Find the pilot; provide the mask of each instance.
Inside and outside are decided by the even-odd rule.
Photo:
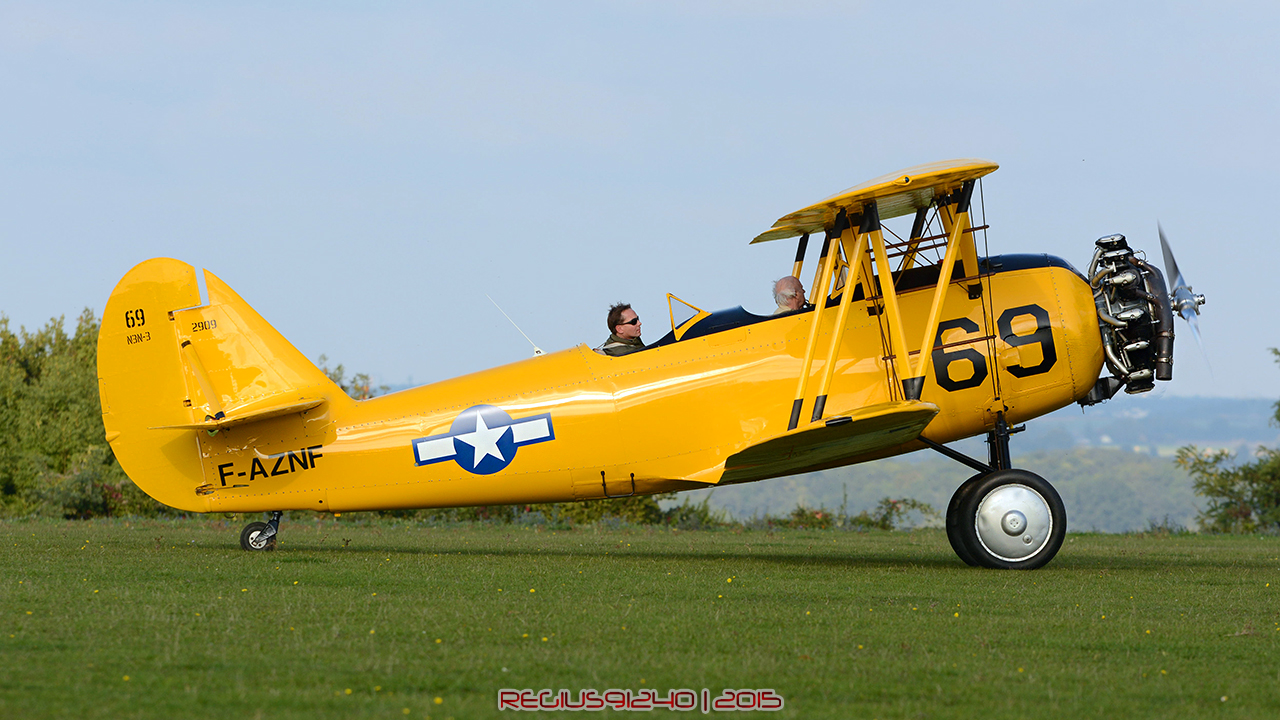
[[[623,356],[644,349],[644,344],[641,338],[641,323],[636,312],[627,303],[619,303],[610,307],[607,317],[607,323],[612,332],[609,338],[600,346],[594,349],[600,354],[612,356]]]
[[[802,284],[798,278],[788,275],[776,281],[774,285],[773,292],[777,307],[773,315],[778,315],[795,311],[802,309],[806,303],[805,292]]]

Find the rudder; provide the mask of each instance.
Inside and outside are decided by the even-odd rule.
[[[187,263],[165,257],[142,262],[127,273],[112,292],[104,312],[98,340],[97,356],[101,406],[107,439],[123,469],[147,494],[168,505],[187,510],[202,510],[205,504],[190,490],[203,482],[197,442],[189,430],[148,431],[149,426],[177,424],[190,419],[190,411],[181,404],[187,393],[171,311],[201,304],[195,269]]]

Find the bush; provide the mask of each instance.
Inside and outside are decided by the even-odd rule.
[[[120,495],[118,485],[123,474],[114,462],[110,452],[101,446],[90,446],[75,459],[71,468],[65,473],[43,473],[38,480],[27,492],[28,498],[47,515],[56,515],[69,519],[85,519],[110,515],[112,506],[119,503]]]
[[[45,472],[40,474],[37,480],[25,493],[26,506],[39,514],[57,516],[70,519],[132,515],[152,517],[177,512],[152,499],[135,486],[116,462],[109,447],[93,444],[77,455],[68,471],[63,473]]]
[[[1179,448],[1176,463],[1192,474],[1194,491],[1208,500],[1208,505],[1196,518],[1204,531],[1225,533],[1280,532],[1280,451],[1260,447],[1254,462],[1234,466],[1235,455],[1227,451],[1202,452],[1194,446]],[[1276,402],[1272,424],[1280,424],[1280,402]],[[1276,360],[1280,364],[1280,350],[1271,348]]]
[[[834,513],[822,508],[815,510],[799,505],[785,518],[766,518],[766,523],[777,526],[805,529],[820,529],[839,528],[863,530],[873,529],[886,530],[902,529],[909,526],[907,520],[912,512],[918,512],[925,521],[937,519],[939,515],[931,505],[912,498],[895,499],[884,497],[871,512],[865,510],[854,516],[849,516],[843,507]]]
[[[1145,535],[1167,536],[1176,535],[1184,535],[1191,534],[1191,531],[1176,520],[1172,519],[1169,515],[1165,515],[1163,519],[1158,520],[1154,518],[1149,519],[1147,528],[1138,534]]]
[[[709,505],[711,495],[707,494],[702,501],[696,504],[691,504],[687,496],[681,505],[675,506],[664,512],[663,524],[682,530],[697,530],[728,526],[732,524],[725,512],[712,510]]]
[[[906,527],[906,521],[912,512],[918,512],[925,521],[939,518],[939,513],[930,505],[912,498],[894,499],[886,497],[880,501],[875,509],[869,514],[865,511],[851,520],[856,524],[860,522],[868,523],[870,527],[885,530],[892,530]]]
[[[1235,455],[1225,450],[1205,453],[1192,446],[1179,449],[1176,462],[1192,475],[1194,491],[1208,500],[1206,508],[1196,517],[1203,531],[1225,533],[1280,532],[1280,451],[1260,447],[1256,462],[1233,466]]]
[[[591,524],[607,518],[614,518],[634,524],[642,525],[659,524],[664,517],[657,500],[669,498],[670,494],[663,495],[649,495],[555,504],[555,515],[573,524]]]

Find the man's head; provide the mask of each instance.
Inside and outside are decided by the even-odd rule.
[[[612,333],[620,338],[629,339],[639,338],[641,334],[641,324],[637,314],[632,309],[630,305],[625,303],[619,303],[611,306],[607,318],[607,322]]]
[[[800,310],[806,302],[803,285],[796,277],[789,275],[775,281],[773,293],[777,305],[792,310]]]

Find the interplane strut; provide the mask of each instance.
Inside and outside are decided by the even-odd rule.
[[[787,430],[797,429],[809,386],[829,296],[837,292],[841,273],[847,271],[830,339],[818,379],[810,423],[822,421],[852,303],[854,290],[861,282],[870,312],[881,315],[888,327],[884,359],[890,364],[891,378],[890,397],[919,401],[928,372],[946,297],[957,263],[962,265],[964,278],[978,277],[979,269],[970,216],[970,204],[975,180],[966,180],[956,192],[935,200],[947,247],[917,350],[910,346],[876,200],[865,200],[858,216],[851,218],[846,208],[840,208],[826,234],[818,269],[812,285],[815,307]],[[916,265],[929,205],[916,210],[911,233],[898,275]],[[802,237],[793,272],[798,278],[808,233]]]

